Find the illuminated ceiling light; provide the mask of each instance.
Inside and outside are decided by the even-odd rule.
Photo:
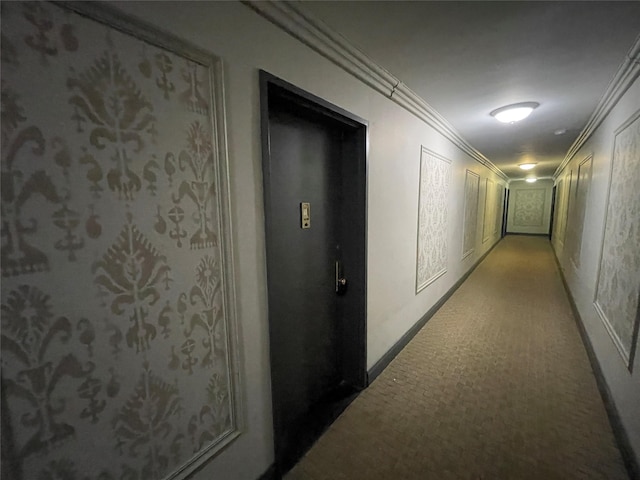
[[[537,178],[533,177],[529,177],[531,178],[527,178],[524,180],[528,183],[535,183],[537,180]]]
[[[555,135],[558,136],[566,134],[567,130],[563,128],[564,129],[559,129],[555,131],[554,132]]]
[[[537,164],[535,163],[524,163],[519,165],[519,167],[523,170],[530,170],[534,168]]]
[[[514,123],[522,120],[528,117],[534,109],[538,107],[540,103],[534,102],[524,102],[522,103],[514,104],[502,107],[495,110],[489,114],[502,123]]]

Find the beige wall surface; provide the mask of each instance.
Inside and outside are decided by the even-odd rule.
[[[469,156],[437,130],[309,48],[244,5],[236,2],[110,2],[113,6],[221,58],[224,68],[223,73],[230,198],[230,230],[235,278],[229,288],[235,292],[237,325],[237,344],[239,384],[235,393],[239,405],[240,435],[192,476],[196,479],[251,480],[258,478],[273,462],[270,380],[260,128],[259,69],[265,70],[366,120],[369,125],[368,165],[367,368],[371,368],[499,239],[500,197],[505,181]],[[420,164],[423,148],[443,158],[450,164],[447,188],[440,192],[447,203],[446,218],[440,218],[444,272],[416,294]],[[170,374],[165,358],[145,367],[155,375]],[[95,444],[117,456],[118,446],[95,434]],[[135,66],[142,52],[120,51],[120,55]],[[478,177],[477,187],[464,188],[468,170]],[[101,235],[116,237],[120,228],[106,223]],[[157,438],[159,450],[176,453],[172,445]],[[192,331],[196,346],[206,340],[200,328]],[[67,49],[75,48],[68,30],[62,40]],[[65,342],[53,345],[58,356],[66,355]],[[151,230],[155,212],[150,212],[147,219],[141,210],[138,218],[144,218]],[[52,445],[46,457],[58,461],[57,445]],[[163,398],[177,386],[159,385]],[[73,283],[73,278],[65,278],[66,284],[79,290],[89,287]],[[55,97],[58,91],[38,91],[39,97]],[[478,205],[465,214],[465,197],[469,207],[476,196]],[[463,231],[472,232],[476,239],[467,238],[463,248]],[[166,409],[167,418],[180,414],[178,409]],[[101,352],[107,360],[100,367],[109,372],[108,354]],[[163,467],[176,460],[168,452]],[[50,126],[59,120],[58,115],[51,115]],[[195,422],[193,434],[203,438]],[[162,121],[169,121],[158,110],[155,114]],[[82,444],[77,446],[76,453],[84,453]],[[111,43],[105,29],[104,41]],[[193,291],[191,283],[182,290]],[[144,173],[151,179],[154,171]],[[126,370],[117,373],[126,378]],[[79,307],[71,302],[70,310]],[[149,373],[144,378],[156,378]],[[69,182],[79,181],[71,176]]]
[[[195,478],[256,479],[273,461],[269,380],[268,334],[259,111],[258,70],[263,69],[368,121],[369,126],[368,173],[368,236],[367,364],[370,369],[500,237],[492,231],[484,244],[481,238],[483,228],[477,228],[476,249],[461,261],[465,173],[468,168],[481,176],[478,222],[484,217],[485,178],[504,186],[504,181],[467,155],[433,128],[270,23],[242,4],[229,2],[116,2],[117,7],[221,57],[224,62],[231,189],[231,201],[242,380],[241,394],[245,412],[244,433],[203,469]],[[423,146],[451,161],[451,179],[447,194],[447,272],[419,293],[415,293],[420,157]]]
[[[594,350],[623,425],[637,460],[640,460],[640,357],[637,352],[632,364],[628,352],[638,348],[638,339],[633,343],[633,323],[637,321],[637,307],[640,276],[640,230],[639,187],[640,135],[637,117],[640,110],[640,82],[637,78],[604,120],[558,175],[556,181],[562,184],[557,196],[565,195],[556,212],[556,225],[565,217],[566,238],[559,238],[554,234],[553,242],[560,264]],[[627,306],[627,310],[635,308],[635,316],[618,310],[622,303],[615,298],[621,293],[629,297],[634,305]],[[613,291],[604,287],[613,269],[618,283]]]
[[[366,120],[369,125],[368,168],[368,233],[367,365],[369,369],[500,239],[496,221],[501,215],[496,187],[506,182],[474,160],[439,132],[238,2],[112,2],[116,7],[223,59],[230,188],[231,232],[235,269],[235,286],[239,367],[240,436],[193,475],[195,479],[253,480],[259,477],[273,462],[264,226],[260,133],[259,69],[265,70]],[[637,378],[640,361],[636,355],[634,375],[627,369],[605,325],[593,306],[605,227],[614,132],[640,108],[640,82],[636,82],[561,174],[566,187],[564,230],[574,232],[571,241],[555,242],[556,251],[617,407],[636,452],[640,452],[640,383]],[[420,163],[423,147],[451,162],[449,183],[446,192],[447,213],[446,230],[441,243],[446,246],[446,272],[416,294],[416,257],[417,253]],[[583,194],[584,211],[571,208],[572,189],[568,187],[579,178],[579,164],[593,154],[589,190]],[[465,215],[465,199],[478,195],[477,212]],[[479,176],[478,188],[464,188],[468,170]],[[535,213],[521,213],[520,224],[537,221]],[[475,232],[474,248],[467,238],[463,249],[463,231]],[[105,224],[103,235],[117,235],[117,230]],[[521,199],[536,203],[536,193]],[[48,455],[56,456],[56,445],[52,446]],[[104,444],[102,448],[117,449],[118,445]],[[578,217],[583,224],[578,229],[574,219]],[[165,367],[154,365],[156,373]],[[512,196],[517,189],[512,183]],[[541,182],[530,187],[540,188]]]

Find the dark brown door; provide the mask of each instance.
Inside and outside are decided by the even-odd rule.
[[[266,133],[265,192],[271,376],[274,418],[275,454],[282,470],[288,469],[300,457],[357,389],[365,384],[364,363],[364,193],[364,169],[360,169],[358,151],[364,127],[344,122],[339,115],[331,114],[319,105],[272,84],[267,92]],[[335,282],[344,278],[347,283]]]

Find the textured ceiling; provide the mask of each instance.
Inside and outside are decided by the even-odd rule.
[[[417,93],[450,122],[466,140],[512,178],[521,178],[527,175],[516,166],[528,160],[539,163],[534,172],[539,177],[551,176],[586,123],[640,32],[640,2],[489,2],[319,1],[304,1],[301,7],[323,21]],[[535,101],[541,104],[528,119],[518,124],[501,124],[488,115],[493,109],[521,101]],[[561,137],[553,134],[558,129],[567,129]]]

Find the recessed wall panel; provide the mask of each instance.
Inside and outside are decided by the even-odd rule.
[[[559,241],[563,248],[566,240],[566,233],[569,214],[571,206],[571,197],[573,182],[573,170],[570,170],[564,177],[561,207],[558,213],[560,221],[558,235]]]
[[[464,213],[463,236],[463,253],[462,258],[465,258],[474,252],[477,233],[478,200],[479,192],[479,186],[480,176],[470,170],[466,170],[465,183]]]
[[[638,305],[640,293],[640,186],[640,111],[618,130],[615,136],[612,163],[606,220],[595,302],[595,307],[612,337],[615,344],[629,367],[631,366],[638,332]]]
[[[575,196],[573,207],[573,215],[569,220],[567,230],[567,240],[571,258],[575,266],[579,268],[582,242],[583,227],[591,178],[592,156],[588,156],[579,165],[577,174]]]
[[[63,478],[152,479],[184,477],[238,434],[235,384],[231,253],[230,248],[221,74],[217,60],[176,40],[100,9],[100,22],[89,19],[99,11],[83,5],[83,16],[49,3],[3,3],[2,48],[2,339],[3,427],[11,425],[11,433],[3,436],[3,448],[11,451],[25,479]]]
[[[498,235],[502,222],[503,198],[504,193],[504,189],[502,185],[496,183],[495,202],[495,208],[494,229],[493,233]]]
[[[422,290],[446,272],[448,253],[447,235],[448,215],[448,207],[447,202],[451,171],[451,161],[423,147],[421,149],[420,168],[417,253],[416,293]]]
[[[545,197],[545,188],[536,189],[516,190],[514,201],[514,219],[513,221],[515,226],[527,227],[542,226],[544,217]]]
[[[494,183],[491,179],[486,179],[485,184],[485,200],[484,205],[483,228],[483,232],[482,239],[483,243],[489,240],[493,232],[495,219],[495,196]]]

